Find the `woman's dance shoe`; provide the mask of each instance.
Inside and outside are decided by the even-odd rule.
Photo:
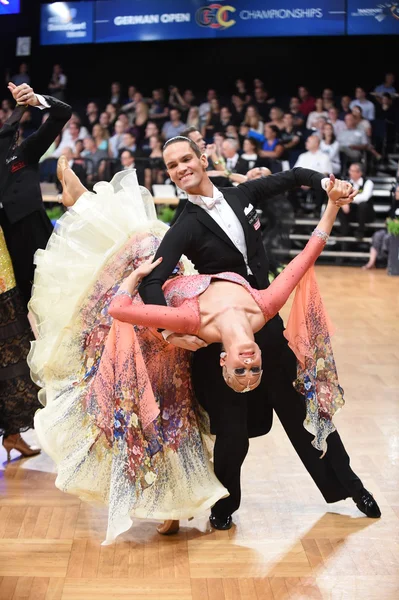
[[[157,527],[157,529],[158,533],[162,535],[170,535],[175,534],[179,531],[180,523],[178,520],[167,520],[162,524]]]
[[[29,457],[37,455],[41,452],[41,449],[37,447],[32,447],[27,444],[20,434],[14,434],[3,438],[3,445],[7,453],[7,458],[9,463],[11,459],[10,456],[11,450],[15,449],[20,452],[23,457]]]

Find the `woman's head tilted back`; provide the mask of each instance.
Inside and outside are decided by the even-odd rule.
[[[242,393],[253,390],[260,384],[262,376],[262,359],[261,352],[258,345],[254,342],[250,342],[243,345],[235,345],[230,348],[228,352],[222,351],[220,355],[220,364],[222,368],[223,377],[227,385],[238,393]]]

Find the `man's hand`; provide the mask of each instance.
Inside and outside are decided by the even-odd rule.
[[[198,337],[194,335],[182,334],[178,334],[174,333],[167,337],[167,342],[177,347],[194,352],[201,348],[207,347],[208,345],[205,341]]]
[[[24,83],[19,86],[17,86],[11,82],[10,82],[7,87],[12,94],[14,99],[17,103],[21,105],[38,106],[40,103],[35,94],[33,90],[29,85]]]
[[[331,173],[329,182],[326,191],[330,201],[332,201],[336,206],[341,207],[350,204],[358,193],[358,191],[353,189],[353,186],[348,182],[337,179]]]

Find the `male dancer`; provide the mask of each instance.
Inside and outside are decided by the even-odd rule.
[[[229,491],[230,496],[216,503],[209,519],[215,529],[229,529],[232,525],[232,513],[239,508],[241,497],[240,470],[248,450],[248,438],[266,434],[272,426],[272,415],[275,410],[293,446],[327,502],[334,502],[351,496],[360,510],[369,517],[379,517],[381,513],[375,500],[349,466],[349,457],[337,432],[330,434],[328,441],[328,451],[321,461],[320,454],[311,444],[312,436],[304,429],[305,399],[293,389],[292,383],[296,377],[296,359],[283,335],[284,325],[278,314],[254,337],[264,356],[262,382],[256,389],[243,395],[236,393],[225,384],[220,367],[220,344],[207,345],[197,337],[163,332],[165,339],[174,345],[194,351],[192,373],[194,388],[198,400],[210,416],[212,434],[216,434],[214,453],[215,475]],[[254,288],[261,289],[268,286],[268,260],[262,244],[259,224],[255,208],[260,201],[302,185],[319,188],[327,183],[318,172],[299,168],[242,184],[235,188],[218,189],[212,184],[206,171],[208,160],[193,141],[179,136],[168,141],[164,148],[164,158],[171,180],[188,194],[189,200],[179,219],[164,237],[155,258],[163,256],[163,261],[140,285],[139,292],[145,303],[166,305],[162,286],[172,272],[183,253],[190,259],[199,273],[214,274],[226,271],[235,272],[246,278]],[[351,202],[353,195],[348,184],[348,198],[339,200],[340,205]]]

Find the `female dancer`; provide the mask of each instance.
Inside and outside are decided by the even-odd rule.
[[[301,362],[297,387],[307,385],[309,404],[305,426],[315,434],[315,446],[324,450],[326,437],[334,428],[331,417],[343,403],[331,350],[327,325],[311,267],[322,249],[338,209],[331,203],[319,225],[324,231],[313,236],[304,252],[294,260],[269,290],[258,292],[236,274],[221,274],[216,277],[195,275],[188,261],[179,262],[175,278],[168,282],[165,290],[170,302],[167,308],[143,306],[139,296],[130,294],[139,280],[157,266],[149,263],[168,227],[157,221],[153,203],[147,191],[140,191],[134,172],[117,174],[111,184],[101,182],[95,186],[96,195],[86,191],[62,156],[57,169],[64,189],[63,203],[73,208],[60,219],[46,250],[38,253],[33,295],[30,307],[36,318],[39,336],[31,351],[29,362],[34,378],[42,387],[40,395],[45,407],[36,414],[35,426],[44,449],[58,464],[57,487],[85,498],[109,504],[107,543],[131,526],[131,516],[175,520],[197,515],[228,493],[215,477],[208,456],[210,438],[206,418],[195,401],[190,380],[190,353],[166,343],[155,329],[168,323],[177,331],[195,331],[208,342],[223,340],[225,351],[221,358],[226,382],[239,392],[254,388],[261,378],[261,356],[252,336],[284,303],[289,293],[303,277],[295,302],[297,317],[311,302],[313,309],[311,323],[300,321],[300,331],[292,316],[288,328],[291,343]],[[229,326],[227,315],[235,326]],[[137,322],[135,326],[123,321]]]

